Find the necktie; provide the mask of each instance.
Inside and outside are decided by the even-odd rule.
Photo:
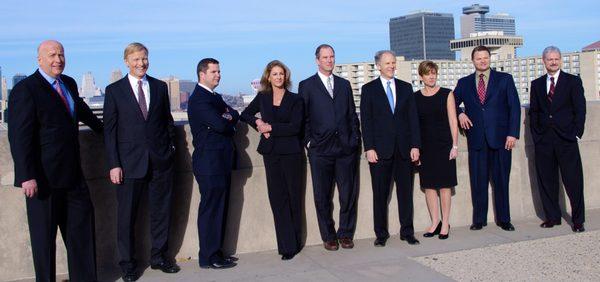
[[[394,113],[395,106],[394,103],[393,96],[393,92],[391,86],[391,81],[387,81],[386,93],[388,100],[392,113]]]
[[[60,97],[68,112],[72,115],[72,113],[68,102],[62,90],[62,88],[60,84],[61,83],[59,79],[56,79],[53,84],[54,89],[58,92],[59,96]]]
[[[146,101],[145,96],[142,85],[143,84],[142,80],[139,80],[138,83],[138,103],[143,116],[145,121],[147,119],[148,111],[147,105]]]
[[[331,97],[332,99],[333,97],[333,88],[331,82],[331,76],[327,78],[327,90],[329,94]]]
[[[477,89],[478,96],[481,104],[483,104],[485,100],[486,91],[486,87],[484,79],[484,74],[480,74],[479,77],[479,81]]]
[[[551,76],[550,79],[551,83],[550,84],[549,93],[548,91],[548,96],[547,96],[549,101],[552,102],[554,93],[555,91],[555,86],[554,77]]]

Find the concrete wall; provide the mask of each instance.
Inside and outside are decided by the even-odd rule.
[[[258,142],[258,134],[241,123],[236,139],[238,150],[237,168],[233,173],[226,247],[229,252],[241,253],[275,249],[276,243],[272,215],[267,197],[265,173],[262,158],[255,150]],[[34,277],[24,199],[21,191],[12,187],[13,177],[13,166],[5,130],[0,135],[0,258],[0,281]],[[102,137],[84,129],[80,137],[84,173],[90,188],[96,214],[97,251],[99,275],[101,280],[116,280],[119,276],[116,241],[116,203],[115,188],[109,184],[104,163]],[[188,125],[179,125],[177,132],[177,149],[170,251],[178,260],[197,258],[198,244],[196,218],[200,196],[191,169],[192,142]],[[524,110],[521,137],[514,151],[510,187],[511,212],[513,220],[540,217],[541,211],[534,173],[532,144]],[[587,209],[600,208],[600,189],[594,189],[600,185],[600,179],[594,173],[600,165],[600,103],[588,103],[588,114],[585,134],[580,146],[584,169],[586,205]],[[452,204],[451,226],[461,226],[470,225],[472,210],[467,165],[466,140],[461,136],[458,163],[458,182]],[[362,155],[359,174],[360,187],[356,239],[374,237],[372,218],[372,195],[368,164]],[[306,245],[321,244],[312,193],[311,176],[306,172],[305,201]],[[424,193],[419,189],[417,175],[414,202],[415,229],[420,232],[430,224],[424,198]],[[147,265],[149,254],[148,219],[144,203],[142,207],[142,218],[137,227],[140,235],[138,240],[139,258],[142,265]],[[396,197],[391,197],[390,206],[389,229],[392,234],[397,234],[399,230]],[[67,272],[64,246],[59,236],[57,240],[57,273]],[[561,201],[566,210],[571,211],[562,191]],[[490,201],[489,221],[493,221],[493,206]],[[336,216],[339,205],[335,200]]]

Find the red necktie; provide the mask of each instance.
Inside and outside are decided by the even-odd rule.
[[[62,88],[58,79],[56,79],[53,84],[54,89],[58,92],[59,96],[63,102],[70,115],[71,113],[71,112],[69,104],[62,90]]]
[[[479,77],[479,82],[477,87],[477,91],[480,102],[483,104],[485,100],[486,88],[484,78],[484,74],[480,74]]]
[[[148,111],[145,96],[142,85],[143,84],[142,80],[139,80],[138,83],[138,102],[139,106],[144,118],[144,120],[147,120]]]
[[[548,91],[548,96],[547,96],[549,101],[552,102],[554,93],[555,91],[555,86],[554,77],[551,76],[550,79],[551,83],[550,84],[549,93]]]

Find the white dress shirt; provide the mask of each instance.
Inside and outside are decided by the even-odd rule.
[[[560,72],[560,68],[552,77],[548,72],[547,77],[547,95],[550,91],[551,79],[549,78],[554,77],[554,80],[555,88],[558,81],[558,79]]]
[[[208,87],[200,83],[198,83],[198,85],[211,93],[211,94],[215,94],[215,92]]]
[[[319,72],[317,72],[322,82],[326,89],[327,89],[327,82],[328,78],[332,79],[330,81],[332,90],[333,92],[334,86],[334,77],[332,73],[330,76],[327,76],[318,71]]]
[[[389,81],[391,82],[390,85],[392,91],[393,101],[395,106],[396,104],[396,92],[395,83],[395,79],[393,78],[390,80],[385,79],[384,77],[380,76],[380,79],[383,86],[384,91],[386,94],[386,98],[387,96],[387,82]]]
[[[145,76],[141,79],[142,81],[142,88],[146,102],[147,109],[149,110],[150,100],[150,89],[148,81],[146,75],[143,75]],[[139,79],[135,77],[130,74],[128,74],[128,79],[132,88],[135,97],[139,104],[138,87],[138,83]]]

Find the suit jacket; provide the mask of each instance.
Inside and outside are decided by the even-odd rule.
[[[538,142],[542,137],[546,130],[551,129],[564,139],[575,142],[577,137],[582,138],[584,130],[586,111],[586,102],[581,79],[577,76],[561,71],[555,85],[555,90],[552,102],[547,99],[547,74],[540,77],[531,83],[530,98],[530,107],[529,112],[530,118],[530,126],[534,142]]]
[[[473,124],[473,127],[466,131],[468,146],[469,150],[480,150],[484,145],[486,140],[491,149],[499,149],[505,146],[507,136],[519,138],[520,128],[520,116],[521,112],[519,99],[513,78],[510,74],[491,70],[486,91],[486,98],[483,105],[480,102],[477,92],[475,80],[476,73],[460,78],[454,91],[456,102],[457,114],[463,113],[463,110],[459,107],[461,103],[464,103],[464,113],[469,117]]]
[[[220,94],[212,93],[197,84],[194,90],[188,101],[188,117],[193,139],[193,144],[195,149],[193,153],[193,166],[195,175],[225,175],[231,173],[233,162],[233,153],[234,149],[233,136],[235,133],[235,126],[239,118],[239,113],[226,104],[223,100]],[[225,113],[229,113],[232,117],[231,121],[221,116]]]
[[[78,90],[75,80],[65,75],[59,75],[74,102],[74,118],[70,115],[59,95],[38,70],[14,86],[8,101],[8,136],[15,169],[15,177],[14,186],[21,187],[23,181],[35,179],[41,189],[71,188],[81,184],[82,178],[78,133],[79,133],[78,121],[84,123],[97,132],[102,132],[102,122],[94,116],[91,110],[79,96]]]
[[[255,115],[260,112],[262,120],[270,124],[272,128],[268,139],[261,134],[259,144],[257,150],[260,154],[278,154],[282,155],[287,154],[302,153],[301,136],[300,138],[304,116],[304,103],[302,97],[296,94],[286,91],[281,102],[278,116],[274,116],[273,95],[269,90],[264,92],[259,92],[253,100],[241,114],[241,120],[247,123],[255,129],[257,129],[255,121],[258,119]]]
[[[412,87],[409,83],[395,79],[396,100],[394,113],[393,114],[380,78],[377,78],[364,85],[361,90],[361,98],[360,111],[363,140],[365,151],[374,149],[380,158],[391,158],[395,151],[399,152],[403,158],[409,158],[411,148],[420,148],[420,133],[417,109]]]
[[[165,82],[156,79],[147,75],[150,91],[150,103],[148,107],[148,113],[147,120],[144,120],[142,113],[127,75],[125,77],[107,86],[105,96],[103,117],[105,125],[105,142],[107,157],[108,168],[122,167],[124,178],[135,179],[146,177],[150,161],[155,169],[166,169],[172,164],[173,146],[175,131],[173,119],[171,113],[167,86]]]
[[[305,110],[305,131],[304,142],[308,147],[310,153],[327,156],[334,156],[340,154],[349,154],[355,152],[359,144],[360,136],[359,123],[356,111],[351,87],[349,81],[334,75],[334,87],[333,100],[328,93],[325,86],[318,75],[318,73],[300,82],[298,90],[300,95],[304,100]]]

